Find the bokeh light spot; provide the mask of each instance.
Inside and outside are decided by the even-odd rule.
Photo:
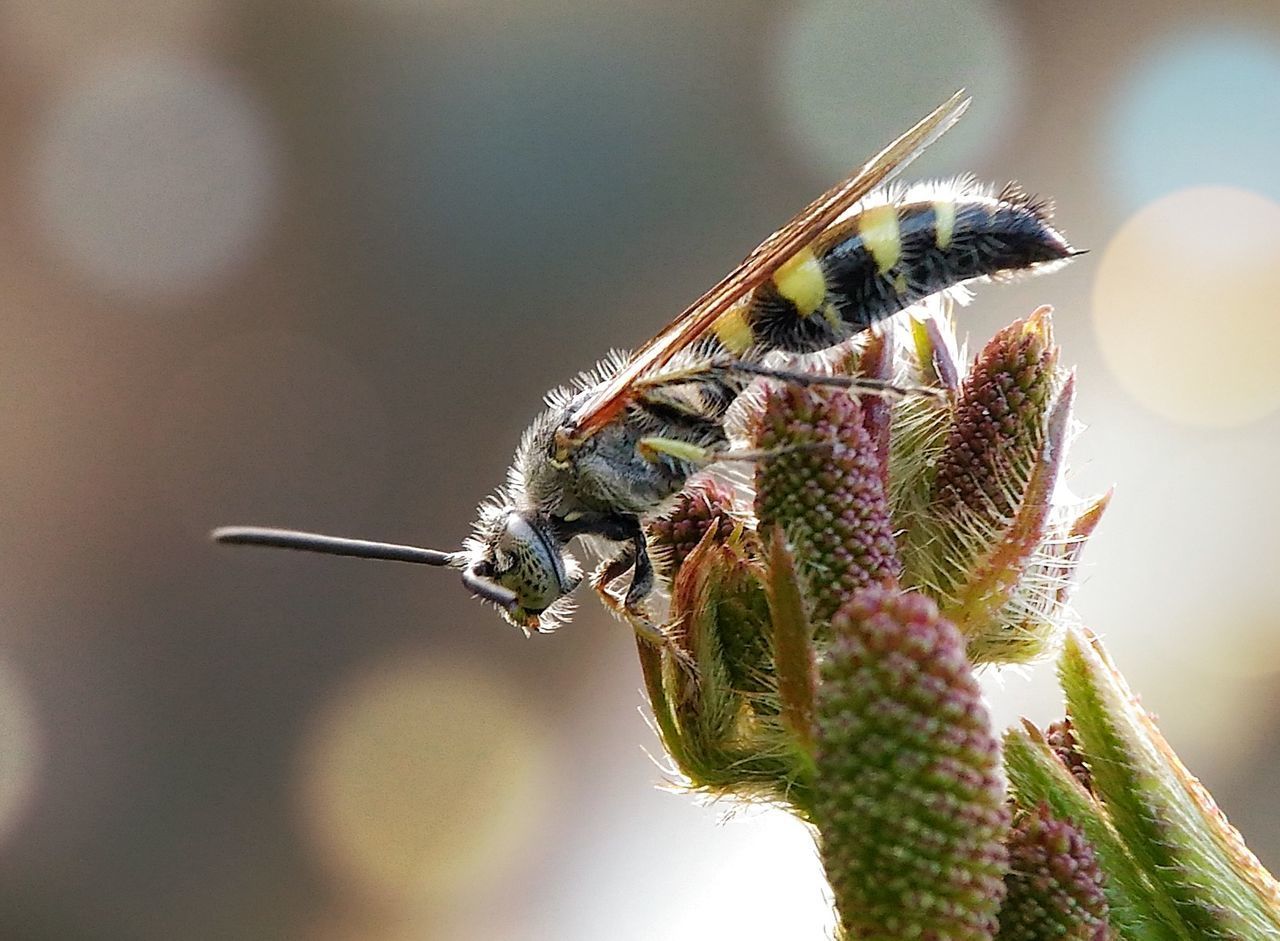
[[[4,839],[16,825],[34,793],[42,759],[41,746],[34,705],[19,675],[11,665],[0,659],[0,842]]]
[[[1093,307],[1095,328],[1108,365],[1133,397],[1162,416],[1197,425],[1232,426],[1254,421],[1280,407],[1280,372],[1275,365],[1280,344],[1280,319],[1274,315],[1280,292],[1280,204],[1258,194],[1225,187],[1204,187],[1180,191],[1151,203],[1128,220],[1110,242],[1098,268]]]
[[[550,806],[550,736],[499,677],[472,666],[434,661],[421,657],[383,664],[348,684],[320,714],[301,759],[301,783],[307,828],[332,871],[346,884],[372,900],[394,904],[445,904],[492,879],[504,877],[518,854],[525,849],[543,812]]]
[[[1280,200],[1280,92],[1280,42],[1242,31],[1218,30],[1180,37],[1140,58],[1114,98],[1106,139],[1105,170],[1125,210],[1130,210],[1173,190],[1200,185],[1236,185]]]
[[[988,0],[901,0],[893,5],[851,3],[846,0],[806,0],[791,7],[777,47],[774,69],[775,106],[785,134],[821,175],[834,179],[842,176],[960,88],[966,88],[975,98],[969,114],[947,137],[948,165],[961,165],[982,151],[1014,109],[1020,69],[1007,12]],[[932,165],[926,156],[920,166]]]
[[[44,114],[31,167],[37,219],[54,249],[100,290],[147,298],[177,296],[209,285],[248,258],[274,212],[278,154],[272,130],[251,94],[230,75],[190,60],[154,55],[112,58],[82,77]]]

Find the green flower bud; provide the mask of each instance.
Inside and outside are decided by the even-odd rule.
[[[770,605],[762,579],[764,571],[754,556],[754,539],[739,527],[723,538],[710,529],[679,568],[673,585],[667,642],[659,646],[641,641],[641,659],[655,720],[664,743],[690,787],[714,793],[773,800],[793,804],[804,796],[798,781],[810,764],[780,712],[770,653]]]
[[[1280,885],[1257,860],[1202,786],[1183,765],[1103,651],[1096,638],[1073,631],[1067,638],[1060,663],[1061,679],[1075,736],[1090,760],[1093,788],[1134,858],[1173,907],[1192,937],[1218,940],[1280,937]]]
[[[1017,321],[1000,331],[986,346],[963,381],[946,447],[939,460],[933,483],[933,511],[943,517],[971,517],[976,524],[998,532],[1019,504],[1045,439],[1045,417],[1061,383],[1056,368],[1059,350],[1053,344],[1049,311],[1043,307],[1025,321]]]
[[[822,833],[822,853],[844,927],[852,937],[868,941],[898,941],[905,938],[945,938],[957,941],[987,941],[996,930],[996,913],[1003,898],[1008,818],[998,747],[959,633],[927,598],[873,585],[860,591],[832,620],[832,639],[818,687],[813,821]]]
[[[929,459],[932,469],[925,499],[895,506],[906,533],[904,581],[932,594],[968,640],[970,657],[977,663],[1027,662],[1052,651],[1061,633],[1061,612],[1078,555],[1106,505],[1105,497],[1082,512],[1058,494],[1072,428],[1073,381],[1059,366],[1047,307],[1001,331],[983,350],[960,386],[947,429]],[[910,495],[911,489],[895,481],[894,494]]]
[[[694,697],[758,692],[766,686],[762,678],[767,675],[769,611],[759,566],[747,556],[743,538],[720,541],[717,533],[709,531],[681,566],[673,587],[671,609],[672,639],[684,652],[696,675],[695,692],[681,697],[682,704]]]
[[[855,590],[869,584],[895,581],[899,568],[877,447],[864,423],[863,410],[855,398],[841,391],[787,386],[770,389],[755,423],[755,446],[770,455],[757,463],[755,507],[763,535],[770,527],[781,527],[798,560],[818,632]]]
[[[1025,810],[1045,805],[1058,820],[1070,820],[1086,837],[1106,878],[1104,886],[1109,910],[1109,921],[1115,933],[1124,941],[1191,941],[1174,908],[1152,883],[1134,859],[1102,806],[1067,769],[1038,728],[1024,719],[1021,728],[1010,729],[1004,737],[1004,761],[1016,806]]]

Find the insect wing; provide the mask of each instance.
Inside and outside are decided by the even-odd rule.
[[[704,336],[720,316],[767,279],[873,189],[890,180],[955,123],[968,107],[969,100],[961,90],[852,174],[805,207],[801,212],[757,247],[737,268],[714,286],[636,352],[622,369],[600,386],[569,417],[564,435],[574,444],[582,442],[613,420],[628,402],[632,384],[641,377],[666,365],[675,355]]]

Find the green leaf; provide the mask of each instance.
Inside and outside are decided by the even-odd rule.
[[[794,735],[805,754],[813,754],[814,703],[817,674],[813,645],[813,637],[794,560],[780,529],[774,529],[766,548],[768,554],[766,587],[772,624],[771,643],[781,718]]]
[[[1073,633],[1067,639],[1059,669],[1073,726],[1092,769],[1095,789],[1133,855],[1155,884],[1170,900],[1193,937],[1209,939],[1280,939],[1280,888],[1252,854],[1197,780],[1187,771],[1093,638]]]
[[[1106,816],[1105,812],[1059,759],[1038,729],[1029,723],[1024,723],[1024,728],[1009,730],[1004,739],[1005,768],[1018,806],[1028,808],[1046,804],[1057,817],[1071,821],[1081,828],[1093,846],[1107,879],[1104,887],[1110,909],[1110,921],[1125,941],[1194,941],[1193,936],[1185,930],[1173,909],[1151,885],[1130,855]]]

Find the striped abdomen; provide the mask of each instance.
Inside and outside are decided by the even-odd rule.
[[[837,222],[754,291],[744,303],[729,310],[714,327],[721,345],[736,355],[773,350],[811,352],[830,347],[920,300],[972,279],[1006,275],[1069,259],[1075,252],[1049,222],[1047,207],[1009,186],[996,197],[978,193],[890,203],[865,209]]]

